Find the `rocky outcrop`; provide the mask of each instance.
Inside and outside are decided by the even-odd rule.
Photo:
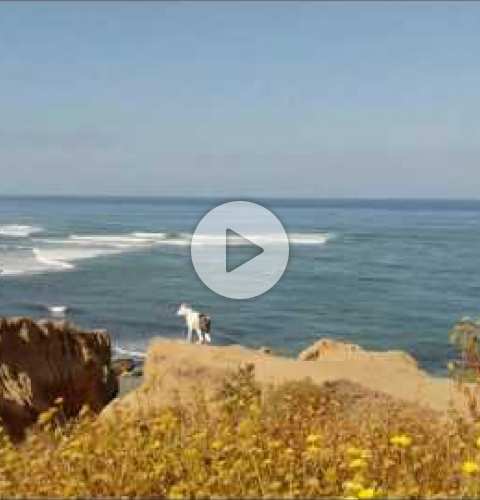
[[[63,398],[63,411],[65,418],[76,416],[84,404],[88,406],[97,413],[118,393],[118,381],[111,368],[111,344],[109,335],[104,331],[82,332],[65,321],[40,321],[36,322],[26,318],[2,319],[0,321],[0,415],[4,428],[14,440],[22,439],[26,428],[37,420],[39,414],[51,407],[57,398]]]
[[[271,348],[266,346],[262,346],[257,350],[260,352],[264,354],[269,355],[273,354],[273,352]]]
[[[130,373],[135,369],[136,365],[134,360],[130,358],[119,358],[112,361],[112,369],[116,376],[121,376],[126,375]]]
[[[326,358],[331,359],[343,360],[350,359],[363,351],[361,347],[357,345],[334,341],[330,339],[321,339],[308,347],[298,355],[298,359],[302,361],[314,361],[324,359]]]
[[[381,360],[399,365],[407,366],[413,368],[417,368],[417,364],[414,358],[402,351],[386,351],[382,352],[372,351],[367,351],[358,345],[333,340],[328,338],[324,338],[317,341],[299,354],[298,359],[302,361],[335,361],[339,362],[348,361],[357,361],[362,360],[369,361],[376,361]]]
[[[241,365],[254,364],[256,382],[266,386],[277,386],[282,383],[309,379],[317,385],[345,380],[359,385],[374,394],[380,393],[405,402],[444,412],[453,406],[460,411],[466,410],[464,398],[452,380],[433,377],[420,369],[409,355],[398,351],[382,353],[365,351],[358,346],[323,340],[301,357],[312,361],[306,361],[268,354],[236,345],[226,346],[197,345],[164,339],[153,340],[148,350],[143,381],[140,386],[108,406],[102,414],[106,417],[115,415],[118,411],[121,417],[123,411],[144,414],[180,401],[187,405],[196,400],[201,393],[210,402],[218,392],[226,375],[236,372]]]

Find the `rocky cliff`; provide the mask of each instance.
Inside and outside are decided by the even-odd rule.
[[[68,418],[76,415],[84,405],[88,405],[92,410],[98,412],[115,397],[118,391],[118,382],[111,368],[111,344],[109,335],[103,331],[82,331],[65,322],[40,321],[36,322],[26,318],[1,318],[0,323],[0,415],[3,425],[11,437],[16,440],[21,439],[27,426],[35,422],[39,414],[51,407],[57,398],[63,398],[63,415]]]
[[[287,382],[308,379],[319,385],[345,380],[358,384],[367,390],[384,394],[404,402],[443,412],[452,406],[463,412],[466,408],[464,398],[452,381],[431,376],[419,368],[412,357],[399,351],[381,352],[364,351],[360,346],[322,339],[301,354],[299,359],[286,358],[261,351],[248,349],[238,345],[224,346],[196,345],[162,339],[152,340],[148,352],[145,367],[143,385],[107,407],[104,416],[115,414],[115,410],[147,413],[159,407],[175,403],[178,399],[187,404],[195,399],[201,391],[209,398],[217,392],[226,374],[234,372],[242,365],[254,364],[256,381],[264,385],[277,385]]]

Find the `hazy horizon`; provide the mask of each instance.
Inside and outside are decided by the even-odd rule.
[[[79,196],[253,198],[477,200],[480,181],[480,69],[476,63],[479,42],[480,5],[475,3],[281,2],[235,3],[78,3],[18,3],[0,4],[0,69],[2,76],[0,98],[0,196]]]
[[[255,201],[283,200],[287,201],[322,202],[354,202],[406,202],[433,203],[437,202],[480,203],[480,197],[461,198],[449,197],[365,197],[299,196],[259,195],[237,194],[235,193],[227,195],[213,194],[197,194],[193,195],[171,194],[146,195],[126,194],[111,194],[99,193],[79,194],[75,193],[59,194],[44,193],[40,194],[25,193],[21,194],[8,194],[0,192],[0,199],[44,199],[48,200],[55,199],[59,199],[66,200],[71,199],[84,200],[95,199],[116,200],[114,199],[127,200],[167,200],[194,201],[199,200],[228,201],[232,200]]]

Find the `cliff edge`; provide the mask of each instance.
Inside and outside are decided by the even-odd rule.
[[[296,359],[282,357],[236,345],[223,346],[196,345],[164,339],[156,339],[150,343],[145,366],[143,383],[135,390],[110,404],[104,412],[108,416],[119,409],[144,413],[180,400],[184,403],[192,402],[202,390],[207,399],[217,393],[226,374],[234,372],[242,365],[251,364],[255,365],[255,379],[263,385],[279,385],[285,382],[308,379],[319,385],[344,380],[358,384],[366,389],[432,410],[443,412],[453,407],[464,413],[466,408],[463,396],[454,383],[450,379],[433,377],[419,368],[413,357],[399,351],[377,352],[365,351],[361,347],[327,339],[322,339],[306,350]]]
[[[36,321],[26,318],[1,318],[0,323],[0,417],[5,428],[13,440],[22,439],[26,427],[35,422],[40,414],[53,406],[58,398],[62,399],[63,415],[68,418],[77,415],[83,405],[87,405],[94,411],[98,412],[115,397],[118,391],[118,382],[111,368],[111,345],[109,335],[103,331],[84,332],[66,322]]]

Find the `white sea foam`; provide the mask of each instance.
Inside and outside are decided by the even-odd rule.
[[[135,232],[126,234],[102,235],[71,235],[65,238],[34,239],[35,248],[18,247],[0,254],[0,274],[4,276],[54,271],[63,271],[75,269],[74,262],[81,260],[139,250],[152,247],[171,246],[184,247],[190,245],[192,235],[188,233],[142,232]],[[292,245],[323,245],[333,236],[328,233],[314,232],[316,233],[293,233],[289,234],[289,240]],[[245,238],[249,239],[260,245],[280,243],[284,237],[280,234],[244,234]],[[208,246],[225,245],[225,235],[205,235],[200,238],[200,243]],[[232,245],[242,246],[248,244],[243,238],[233,237],[228,239]],[[21,234],[19,229],[16,234]]]
[[[8,237],[21,238],[30,236],[30,235],[38,233],[44,231],[41,227],[26,225],[9,224],[7,225],[0,225],[0,236]]]
[[[0,251],[0,276],[13,276],[25,274],[30,274],[41,271],[45,269],[45,265],[39,262],[34,255],[32,248],[25,247],[11,247],[5,248]]]
[[[119,346],[113,346],[113,351],[117,354],[124,356],[134,357],[142,359],[146,358],[146,353],[144,352],[139,351],[135,350],[130,350],[123,348]]]
[[[184,233],[144,232],[134,232],[121,235],[71,235],[66,242],[73,244],[98,246],[106,248],[116,248],[121,250],[125,250],[152,246],[157,245],[177,245],[181,246],[190,245],[191,235]]]
[[[19,269],[9,268],[2,268],[4,269],[0,269],[0,275],[3,276],[14,276],[24,274],[25,272],[24,270],[17,268]]]
[[[48,306],[47,308],[52,316],[58,317],[62,317],[65,316],[67,310],[67,306],[61,305],[57,306]]]
[[[322,245],[328,242],[333,236],[331,233],[290,233],[289,236],[289,240],[291,244],[300,245]]]
[[[80,236],[74,235],[70,236],[67,242],[80,244],[83,245],[106,246],[121,248],[127,248],[133,246],[144,246],[152,243],[152,239],[138,237],[133,234],[129,234],[127,235],[111,235],[113,236],[95,235]]]
[[[169,245],[178,246],[186,246],[190,244],[193,235],[189,233],[141,232],[135,232],[122,235],[72,235],[66,240],[61,241],[66,245],[78,245],[87,248],[89,247],[102,248],[106,250],[112,250],[117,249],[121,251],[131,249],[153,246]],[[293,233],[289,235],[289,240],[291,244],[300,245],[321,245],[326,243],[332,236],[328,233]],[[283,235],[279,234],[245,234],[244,237],[260,244],[264,243],[269,244],[281,243],[283,240]],[[201,235],[197,240],[198,243],[206,245],[225,245],[225,235]],[[248,245],[244,238],[234,236],[228,239],[232,245]],[[43,240],[44,242],[55,243],[55,240]]]
[[[56,253],[54,253],[38,249],[39,248],[33,248],[33,253],[37,261],[41,264],[49,268],[73,269],[74,266],[68,262],[65,261],[63,255]]]
[[[229,237],[229,244],[236,246],[246,246],[249,244],[246,240],[252,241],[259,245],[266,244],[273,245],[277,243],[282,243],[284,236],[281,234],[250,234],[246,233],[239,237],[233,236]],[[332,236],[328,233],[290,233],[288,237],[290,244],[299,245],[324,245]],[[225,236],[221,235],[203,235],[196,238],[197,244],[208,245],[225,245]]]
[[[162,232],[135,232],[131,234],[136,238],[151,240],[164,240],[168,235],[168,233]]]

